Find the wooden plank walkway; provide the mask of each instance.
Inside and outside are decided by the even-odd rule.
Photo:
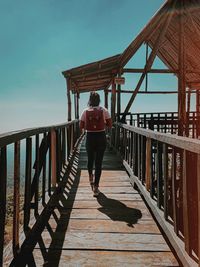
[[[140,195],[131,185],[128,176],[122,166],[120,159],[111,151],[107,151],[105,156],[104,167],[106,170],[103,171],[100,185],[101,194],[98,198],[94,198],[88,182],[88,175],[85,169],[86,159],[84,147],[81,152],[79,168],[77,172],[74,170],[66,187],[66,193],[60,201],[59,205],[49,221],[49,225],[42,235],[43,242],[36,246],[34,250],[34,257],[36,266],[103,266],[161,266],[179,266],[177,261],[163,237]]]

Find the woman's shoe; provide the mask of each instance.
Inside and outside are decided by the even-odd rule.
[[[98,187],[95,186],[93,192],[94,193],[93,196],[96,197],[100,194],[100,192],[98,188]]]

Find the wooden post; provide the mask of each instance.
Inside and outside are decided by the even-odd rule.
[[[35,216],[38,216],[38,210],[39,194],[39,163],[40,159],[39,156],[40,158],[39,147],[40,149],[39,140],[39,134],[36,134],[35,139],[35,178],[34,195],[34,201],[35,203],[34,208],[34,212]]]
[[[199,265],[200,267],[200,154],[198,154],[197,157],[197,186],[198,202],[198,251]]]
[[[108,92],[106,89],[104,92],[104,101],[105,105],[104,105],[107,110],[108,108]]]
[[[116,103],[116,83],[115,85],[114,80],[113,78],[112,84],[112,88],[111,103],[111,117],[113,122],[115,121],[115,117]]]
[[[189,234],[189,214],[188,195],[187,170],[187,152],[185,149],[183,152],[183,208],[184,226],[184,237],[185,249],[188,254],[189,254],[190,249]],[[197,167],[198,169],[198,166]]]
[[[186,94],[185,75],[185,46],[184,42],[185,42],[184,38],[184,34],[183,15],[183,1],[181,1],[181,7],[179,17],[179,53],[178,57],[179,65],[178,84],[178,120],[179,124],[178,131],[178,135],[182,135],[181,136],[185,135],[186,115]]]
[[[14,152],[14,189],[13,208],[14,206],[13,215],[13,254],[16,255],[19,249],[19,223],[20,205],[20,141],[18,141],[15,143]]]
[[[77,106],[76,104],[77,108],[77,119],[79,119],[79,103],[80,95],[78,91],[77,93],[77,99],[76,97],[77,101]]]
[[[0,149],[0,206],[1,204],[0,213],[0,266],[3,266],[3,260],[4,242],[4,235],[5,227],[6,209],[6,197],[7,179],[7,148],[5,147],[1,148]]]
[[[24,208],[24,232],[25,230],[25,233],[28,228],[29,223],[30,219],[30,212],[31,194],[31,180],[32,162],[32,140],[31,138],[27,138],[26,141],[26,159],[25,176],[25,191]]]
[[[168,148],[167,144],[164,143],[163,146],[163,172],[164,188],[164,217],[166,221],[168,218]]]
[[[45,205],[46,187],[46,165],[47,159],[46,161],[46,156],[45,154],[43,165],[42,181],[42,204]],[[47,140],[47,135],[45,132],[43,135],[44,140]],[[47,144],[46,145],[47,147]]]
[[[71,94],[70,96],[71,82],[69,78],[67,80],[67,92],[68,106],[68,121],[71,121]]]
[[[120,120],[121,106],[121,86],[119,83],[117,86],[117,93],[118,91],[117,96],[117,120],[119,121]],[[119,73],[118,77],[122,76],[120,74]]]
[[[55,130],[51,130],[51,175],[52,173],[51,182],[52,186],[55,187],[56,185],[56,179],[57,181],[56,176],[56,134]]]
[[[177,187],[176,184],[176,150],[177,149],[173,148],[172,153],[172,200],[173,210],[173,214],[174,230],[176,234],[178,234],[178,230],[177,217],[177,204],[176,187]]]
[[[77,96],[75,92],[74,93],[74,111],[75,119],[77,119]]]
[[[152,139],[148,138],[146,140],[146,175],[145,173],[146,187],[147,191],[151,190],[150,189],[151,179],[151,170],[152,172],[151,167],[151,140]]]
[[[161,207],[163,203],[163,184],[162,163],[162,145],[158,140],[157,143],[157,147],[156,164],[157,162],[156,166],[157,180],[157,204],[158,208],[162,208]]]
[[[187,106],[186,119],[185,134],[185,136],[189,137],[189,133],[190,129],[189,130],[190,126],[189,128],[190,124],[190,109],[191,95],[191,91],[192,90],[188,89],[187,100]]]
[[[196,92],[196,111],[197,117],[196,121],[197,119],[196,124],[196,136],[199,140],[200,134],[200,93],[197,89]]]

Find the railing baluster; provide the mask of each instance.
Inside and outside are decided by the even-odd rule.
[[[197,243],[198,251],[199,265],[200,267],[200,154],[198,154],[197,157],[197,190],[198,200],[197,204],[198,202],[198,208],[197,206],[198,212],[198,230],[197,228],[198,234],[197,232],[198,236],[198,245]]]
[[[13,254],[16,255],[19,249],[19,224],[20,206],[20,141],[19,141],[15,143],[14,148],[14,189],[13,208]]]
[[[65,127],[63,128],[62,129],[62,164],[65,164],[66,154],[66,134],[65,129],[66,131]]]
[[[151,140],[152,139],[148,138],[146,140],[146,166],[145,181],[147,191],[151,190],[150,189],[151,181],[151,174],[152,170],[151,169],[151,152],[152,154],[151,147]]]
[[[61,165],[60,150],[61,146],[60,137],[60,130],[58,130],[60,129],[56,130],[56,167],[57,167],[56,169],[57,183],[60,181],[60,175]]]
[[[0,266],[3,266],[3,259],[4,241],[5,221],[6,215],[6,196],[7,178],[7,147],[5,146],[0,149]]]
[[[168,146],[165,144],[163,144],[163,173],[164,189],[164,217],[166,221],[168,218]]]
[[[56,161],[56,133],[54,129],[52,129],[51,134],[51,175],[52,173],[51,181],[52,187],[55,187],[56,185],[57,180],[56,173],[57,175],[56,170],[56,164],[57,166]]]
[[[49,149],[48,160],[48,195],[51,196],[51,186],[52,176],[51,178],[52,172],[52,160],[51,162],[52,155],[51,140],[52,136],[50,131],[48,140],[49,144],[48,142]]]
[[[160,209],[162,205],[163,192],[162,191],[163,184],[162,169],[162,147],[160,143],[161,142],[157,142],[157,162],[156,167],[157,171],[156,169],[157,175],[157,204]]]
[[[185,249],[189,254],[190,249],[189,234],[189,215],[188,210],[189,212],[188,202],[187,177],[187,152],[188,151],[184,150],[183,157],[183,207],[184,225],[184,235]]]
[[[34,212],[35,216],[38,216],[38,208],[39,192],[39,135],[38,133],[35,137],[35,175],[36,177],[34,189]]]
[[[28,229],[28,227],[30,219],[30,214],[31,196],[31,185],[32,167],[32,140],[31,138],[27,138],[26,141],[26,157],[25,176],[25,185],[24,204],[24,231],[26,232]]]
[[[174,229],[175,233],[178,234],[177,216],[177,204],[176,187],[176,150],[177,149],[173,148],[172,153],[172,197],[173,213]]]
[[[45,205],[46,188],[46,187],[46,154],[42,156],[44,157],[43,160],[43,166],[42,181],[42,204]],[[48,140],[46,139],[47,137],[47,135],[45,132],[43,136],[44,140]],[[46,147],[48,144],[47,142],[49,141],[46,141]]]
[[[134,133],[134,172],[135,176],[138,176],[138,134]]]
[[[137,155],[137,159],[138,167],[137,169],[138,173],[137,175],[140,181],[141,177],[141,137],[138,133],[137,140],[138,138],[137,146],[138,144]]]

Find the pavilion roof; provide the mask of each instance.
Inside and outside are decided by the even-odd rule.
[[[114,76],[118,73],[119,69],[119,64],[120,54],[98,61],[94,62],[74,68],[62,72],[65,77],[71,79],[71,90],[74,91],[85,92],[95,90],[99,90],[106,89],[106,87],[108,87],[112,80]]]
[[[186,83],[188,87],[196,89],[200,89],[200,0],[182,0],[184,1],[176,0],[167,0],[164,4],[140,33],[127,48],[122,54],[120,63],[123,67],[135,53],[140,46],[143,42],[147,43],[152,49],[155,45],[159,34],[162,29],[167,15],[172,11],[172,17],[166,32],[164,36],[158,51],[157,55],[165,64],[169,69],[177,73],[179,68],[179,58],[180,44],[179,40],[180,32],[180,10],[182,11],[183,27],[184,45],[183,43],[185,54],[180,56],[184,57],[186,77]]]
[[[71,89],[81,92],[105,89],[109,86],[114,76],[116,76],[134,55],[143,43],[148,43],[152,50],[155,45],[160,32],[161,32],[167,16],[171,13],[172,15],[170,23],[159,47],[157,55],[165,64],[170,70],[177,74],[179,69],[180,47],[179,37],[180,35],[180,11],[182,15],[184,42],[183,44],[185,53],[181,56],[185,63],[186,82],[187,86],[193,89],[200,89],[200,0],[167,0],[152,18],[149,22],[124,51],[123,53],[118,55],[71,69],[63,72],[63,75],[67,78],[71,77]]]

